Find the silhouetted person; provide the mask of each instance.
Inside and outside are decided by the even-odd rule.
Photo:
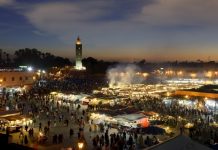
[[[28,139],[26,134],[24,138],[24,143],[27,144],[28,144]]]
[[[28,126],[26,124],[25,127],[26,133],[28,129]]]
[[[72,137],[74,133],[73,129],[71,127],[70,132],[70,137]]]
[[[42,131],[42,123],[40,121],[39,126],[39,131]]]

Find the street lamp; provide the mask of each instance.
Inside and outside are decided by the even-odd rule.
[[[41,132],[39,132],[39,136],[42,137],[43,135],[43,133]]]
[[[208,71],[206,74],[206,77],[211,78],[213,76],[212,71]]]
[[[34,70],[33,69],[30,65],[28,68],[27,66],[27,70],[30,72]]]
[[[177,74],[178,76],[182,76],[183,74],[182,70],[181,72],[180,70]]]
[[[84,143],[82,142],[78,142],[78,147],[80,150],[83,149]]]
[[[196,77],[196,73],[192,73],[189,75],[193,78],[195,78]]]
[[[44,70],[42,70],[42,73],[45,74],[47,72]]]

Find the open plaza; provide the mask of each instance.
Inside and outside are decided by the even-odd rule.
[[[111,85],[110,83],[106,88],[102,83],[95,81],[97,85],[102,85],[96,89],[92,89],[90,79],[83,78],[82,81],[69,79],[63,82],[58,80],[54,81],[44,79],[34,83],[33,87],[27,90],[12,90],[8,89],[8,94],[2,93],[2,109],[0,115],[1,125],[1,133],[9,135],[9,142],[14,143],[35,149],[95,149],[151,149],[163,146],[171,140],[186,140],[192,143],[191,145],[195,147],[202,147],[209,149],[215,147],[218,141],[217,124],[218,120],[217,105],[216,88],[218,89],[217,85],[209,85],[205,82],[196,82],[196,79],[169,79],[163,82],[153,84],[143,83],[122,83]],[[66,90],[57,90],[56,83],[60,86],[66,86],[81,82],[81,85],[84,90],[93,92],[78,92]],[[214,93],[208,92],[208,89],[214,91]],[[83,86],[84,83],[89,86]]]

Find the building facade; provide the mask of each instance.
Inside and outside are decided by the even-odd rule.
[[[8,71],[0,71],[0,87],[3,88],[21,87],[25,87],[32,86],[36,78],[35,74],[34,72],[24,71],[12,71],[6,70]]]

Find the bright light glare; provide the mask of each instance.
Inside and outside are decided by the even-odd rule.
[[[32,71],[33,69],[31,66],[27,68],[28,71]]]

